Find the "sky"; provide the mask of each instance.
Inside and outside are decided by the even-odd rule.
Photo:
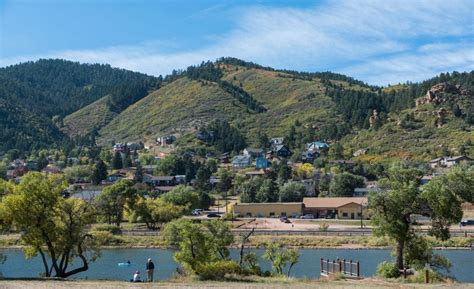
[[[200,0],[153,1],[149,0],[0,0],[0,67],[41,58],[59,58],[88,63],[107,63],[113,66],[154,75],[166,75],[174,69],[181,69],[209,60],[230,56],[276,68],[313,72],[318,71],[331,71],[345,74],[373,85],[386,85],[428,79],[442,72],[474,70],[474,1],[468,0],[399,0],[300,1],[296,0],[266,1]]]

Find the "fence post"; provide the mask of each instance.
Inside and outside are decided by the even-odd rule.
[[[357,262],[357,276],[359,279],[360,275],[360,264],[358,260]]]
[[[352,258],[349,263],[350,263],[350,276],[352,276]]]
[[[342,273],[344,274],[346,272],[345,267],[346,267],[345,264],[346,260],[344,258],[343,260],[343,268]]]
[[[320,273],[324,273],[323,260],[323,258],[321,258],[320,261]]]

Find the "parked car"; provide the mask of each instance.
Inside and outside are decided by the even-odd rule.
[[[314,215],[312,214],[306,214],[302,216],[301,215],[300,219],[314,219]]]
[[[474,220],[462,220],[461,222],[461,226],[465,226],[474,225]]]
[[[200,209],[194,209],[191,213],[193,216],[197,216],[202,214],[202,210]]]
[[[280,217],[280,221],[284,223],[291,223],[291,221],[287,218],[289,217],[284,216],[282,217]]]
[[[220,218],[221,216],[219,214],[215,213],[211,213],[207,214],[207,217],[210,218]]]

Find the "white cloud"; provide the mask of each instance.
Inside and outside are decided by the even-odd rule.
[[[159,50],[160,45],[143,45],[86,50],[78,50],[55,52],[41,57],[59,57],[84,62],[97,62],[156,75],[169,73],[173,69],[185,68],[190,65],[199,63],[204,60],[213,60],[222,56],[232,56],[255,62],[267,66],[310,71],[333,70],[343,72],[372,84],[384,84],[410,80],[415,81],[424,79],[440,72],[452,70],[472,70],[474,61],[472,37],[474,30],[472,16],[474,9],[474,1],[395,1],[369,0],[364,2],[354,1],[328,2],[310,9],[277,8],[257,6],[240,8],[236,14],[241,16],[237,18],[236,27],[228,33],[215,38],[213,45],[189,51],[164,52]],[[27,56],[17,58],[0,60],[1,65],[14,63],[21,60],[38,58],[40,56]]]

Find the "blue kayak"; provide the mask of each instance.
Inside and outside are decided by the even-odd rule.
[[[118,263],[118,266],[123,267],[127,267],[132,265],[132,263],[122,262],[124,263]]]

